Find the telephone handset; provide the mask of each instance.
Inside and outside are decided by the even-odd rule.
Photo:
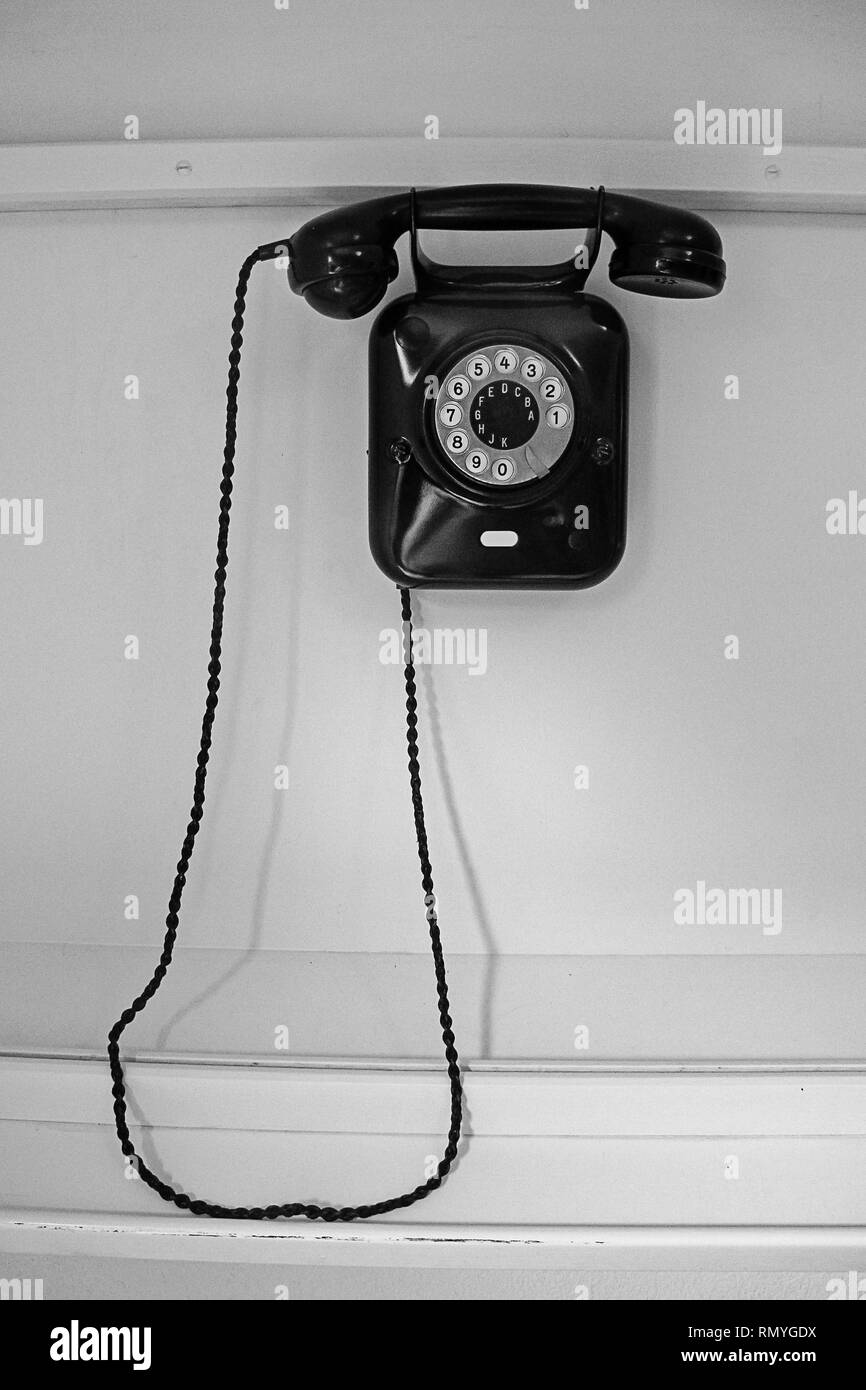
[[[379,303],[397,274],[396,241],[411,229],[472,230],[550,230],[589,227],[610,234],[616,247],[608,269],[611,281],[623,288],[665,297],[698,298],[717,294],[724,287],[725,271],[720,238],[708,220],[684,210],[609,191],[558,186],[488,184],[416,190],[343,206],[304,224],[290,240],[289,285],[315,309],[330,317],[348,319],[364,315]],[[587,276],[570,260],[548,269],[570,279],[573,289],[581,289]],[[489,268],[493,277],[508,276],[508,268]]]
[[[108,1047],[116,1132],[126,1161],[159,1197],[197,1215],[226,1219],[294,1218],[350,1221],[386,1214],[420,1201],[440,1186],[456,1161],[462,1126],[462,1081],[455,1044],[421,794],[410,590],[413,586],[488,587],[582,587],[601,581],[619,562],[625,543],[626,428],[628,341],[624,323],[612,306],[583,290],[606,230],[616,244],[608,273],[615,284],[646,294],[692,299],[718,294],[726,278],[719,237],[710,224],[696,215],[622,195],[587,190],[526,185],[478,185],[393,195],[335,210],[304,225],[289,241],[263,244],[247,257],[238,276],[232,328],[208,681],[190,815],[168,905],[162,954],[147,985],[109,1030]],[[120,1038],[160,987],[174,955],[183,892],[203,814],[207,774],[218,698],[236,440],[241,347],[247,286],[255,264],[289,254],[289,285],[319,311],[333,318],[356,318],[377,306],[397,272],[395,242],[410,231],[416,291],[387,305],[374,322],[370,338],[369,510],[371,547],[378,564],[400,587],[403,617],[408,765],[425,912],[434,964],[439,1017],[450,1088],[450,1123],[446,1148],[434,1174],[406,1193],[365,1206],[323,1207],[315,1203],[286,1202],[266,1207],[232,1207],[191,1197],[158,1177],[135,1149],[129,1130]],[[440,266],[424,255],[417,244],[418,228],[534,229],[588,226],[594,231],[587,255],[550,266]]]
[[[627,328],[614,307],[583,289],[606,231],[615,242],[608,275],[621,288],[683,300],[717,295],[726,280],[720,238],[707,220],[682,210],[604,191],[528,185],[476,185],[390,195],[330,212],[305,224],[290,240],[289,283],[311,306],[329,317],[353,319],[375,308],[398,273],[395,241],[409,231],[416,290],[386,305],[370,334],[369,523],[371,551],[383,572],[404,587],[583,587],[599,582],[615,568],[625,550],[628,348]],[[441,266],[420,251],[419,229],[562,229],[591,227],[592,246],[555,266]]]

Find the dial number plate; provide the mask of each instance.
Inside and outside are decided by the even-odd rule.
[[[491,487],[512,487],[543,478],[564,453],[572,436],[575,420],[572,394],[564,374],[537,349],[523,348],[497,340],[457,359],[441,381],[435,403],[434,418],[439,444],[452,469]],[[455,405],[460,408],[459,435],[455,436]]]

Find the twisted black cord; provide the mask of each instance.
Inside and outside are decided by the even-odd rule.
[[[260,247],[245,260],[239,275],[234,308],[227,390],[226,439],[222,475],[207,697],[197,761],[192,808],[169,903],[162,954],[150,981],[108,1032],[108,1049],[117,1136],[126,1159],[134,1161],[139,1177],[165,1200],[200,1217],[258,1220],[300,1216],[328,1221],[348,1221],[381,1215],[419,1201],[440,1186],[456,1158],[462,1120],[462,1088],[447,991],[445,967],[436,910],[423,807],[418,756],[416,683],[412,652],[412,626],[409,590],[401,589],[404,641],[408,763],[419,858],[436,978],[440,1020],[451,1093],[451,1116],[447,1147],[435,1175],[406,1194],[366,1206],[333,1208],[295,1202],[261,1208],[230,1207],[194,1199],[167,1184],[149,1169],[131,1141],[126,1118],[126,1095],[118,1042],[127,1027],[144,1008],[160,986],[173,957],[184,885],[203,813],[205,787],[215,713],[217,708],[228,551],[228,538],[234,468],[239,372],[246,293],[253,265],[277,252],[271,247]]]

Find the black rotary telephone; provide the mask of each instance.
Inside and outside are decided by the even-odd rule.
[[[370,338],[369,520],[372,555],[388,577],[405,587],[585,587],[608,577],[624,553],[626,508],[628,340],[625,324],[612,305],[583,291],[606,231],[615,243],[608,274],[615,285],[645,294],[685,299],[716,295],[726,280],[719,236],[705,219],[678,209],[612,193],[552,186],[475,185],[399,194],[335,210],[303,226],[290,241],[289,285],[319,312],[335,318],[356,318],[377,306],[398,271],[394,242],[409,231],[416,292],[392,301],[375,320]],[[418,229],[547,229],[592,228],[592,243],[581,255],[552,266],[441,266],[425,256],[418,246]]]
[[[602,581],[617,566],[625,546],[627,442],[628,337],[622,318],[609,303],[583,291],[606,231],[615,243],[608,274],[615,285],[645,294],[690,300],[719,294],[726,277],[720,237],[705,219],[679,209],[605,191],[530,185],[474,185],[396,194],[338,208],[303,225],[290,240],[262,245],[243,263],[238,280],[232,329],[208,686],[191,811],[169,903],[163,950],[150,981],[108,1033],[116,1131],[127,1161],[159,1196],[197,1215],[236,1219],[305,1218],[346,1221],[380,1215],[413,1204],[440,1186],[456,1158],[462,1123],[462,1086],[454,1041],[421,794],[410,594],[412,587],[580,588]],[[203,813],[206,777],[218,696],[245,295],[254,264],[289,254],[289,285],[317,311],[339,320],[360,317],[379,304],[398,271],[395,243],[409,231],[416,292],[391,301],[376,318],[370,334],[369,535],[377,565],[401,588],[410,786],[451,1100],[449,1140],[435,1174],[407,1193],[367,1206],[335,1208],[296,1202],[263,1207],[227,1207],[178,1192],[149,1169],[133,1146],[128,1127],[119,1038],[160,986],[172,959],[184,886]],[[441,266],[420,252],[418,229],[528,230],[588,227],[593,236],[581,253],[553,266]]]

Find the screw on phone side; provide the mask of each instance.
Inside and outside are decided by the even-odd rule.
[[[398,465],[402,466],[408,463],[412,457],[412,449],[409,441],[404,438],[400,438],[393,441],[389,448],[389,452],[392,458]]]
[[[607,464],[612,461],[615,452],[613,444],[609,439],[600,436],[594,443],[591,456],[596,463],[601,464]]]

